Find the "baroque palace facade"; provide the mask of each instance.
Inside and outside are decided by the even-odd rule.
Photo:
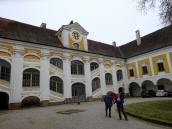
[[[132,96],[140,96],[142,89],[157,91],[159,89],[163,89],[167,91],[172,91],[172,26],[169,26],[147,35],[141,38],[138,30],[136,33],[137,39],[121,46],[116,46],[115,42],[110,45],[87,39],[88,32],[81,26],[77,23],[72,22],[67,25],[63,25],[58,31],[47,29],[45,23],[38,27],[30,25],[7,19],[0,18],[0,106],[1,109],[6,108],[19,108],[25,104],[38,102],[43,106],[53,103],[68,103],[78,101],[90,101],[93,99],[99,98],[104,95],[109,91],[113,91],[116,93],[122,91]]]

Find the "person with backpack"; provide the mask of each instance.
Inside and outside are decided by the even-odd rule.
[[[127,115],[124,110],[124,93],[120,92],[118,97],[116,98],[114,103],[118,104],[117,105],[117,108],[119,116],[119,119],[122,120],[121,111],[126,121],[127,120],[128,121]]]
[[[109,113],[109,117],[111,117],[111,113],[112,101],[112,97],[107,93],[108,94],[104,97],[105,109],[106,116],[108,116],[108,111]]]

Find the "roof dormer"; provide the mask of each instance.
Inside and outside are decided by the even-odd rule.
[[[75,49],[83,50],[87,51],[88,49],[87,38],[88,32],[79,24],[76,22],[74,24],[72,20],[69,25],[64,25],[58,30],[57,34],[56,34],[63,44],[63,46],[68,48]]]

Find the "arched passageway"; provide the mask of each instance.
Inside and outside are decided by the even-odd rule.
[[[141,88],[136,82],[132,82],[131,84],[130,82],[129,89],[130,96],[136,96],[134,97],[138,96],[141,96]]]
[[[118,90],[119,93],[125,93],[125,89],[122,87],[121,86]]]
[[[72,100],[73,102],[77,102],[86,101],[85,85],[81,83],[76,83],[72,85]]]
[[[25,98],[22,100],[22,107],[29,107],[36,106],[40,106],[40,99],[38,97],[34,96],[29,96]]]
[[[158,90],[156,85],[153,84],[155,83],[151,82],[153,81],[147,80],[143,82],[142,85],[142,90],[147,90],[147,91],[151,90],[156,91]]]
[[[0,92],[0,110],[3,110],[8,109],[9,101],[9,95],[8,94],[4,92]]]
[[[157,81],[158,90],[163,90],[172,92],[172,81],[168,79],[164,78],[160,79]]]

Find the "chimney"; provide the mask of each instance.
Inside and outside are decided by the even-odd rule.
[[[46,23],[41,23],[40,27],[46,29]]]
[[[140,32],[138,29],[136,32],[136,34],[137,46],[141,45],[141,41]]]
[[[112,44],[115,48],[116,46],[116,42],[114,42],[116,41],[112,42]]]

